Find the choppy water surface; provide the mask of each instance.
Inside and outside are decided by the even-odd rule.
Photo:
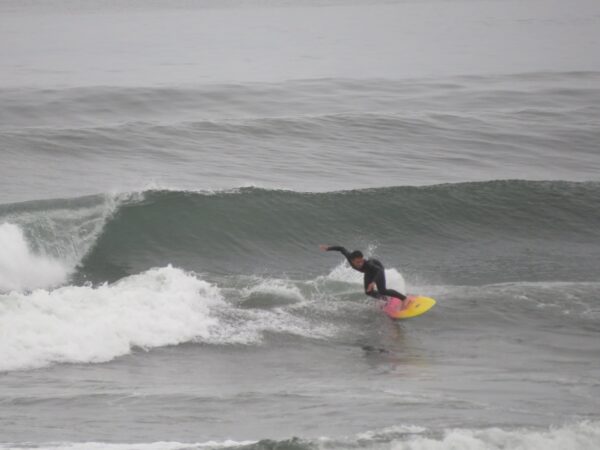
[[[0,88],[0,447],[24,449],[420,449],[594,449],[600,447],[600,148],[600,62],[593,51],[600,39],[598,3],[580,0],[576,9],[557,2],[304,2],[301,6],[274,2],[218,4],[214,2],[60,2],[40,4],[0,2],[1,79]],[[321,242],[359,248],[385,262],[388,284],[402,291],[434,296],[438,305],[423,317],[393,324],[362,291],[362,279],[337,254],[318,252]]]

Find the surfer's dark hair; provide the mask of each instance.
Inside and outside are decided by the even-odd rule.
[[[349,256],[351,260],[358,258],[363,258],[363,254],[362,252],[358,250],[355,250],[351,252]]]

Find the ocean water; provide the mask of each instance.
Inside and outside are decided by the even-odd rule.
[[[138,450],[221,449],[583,450],[600,448],[600,133],[600,2],[481,0],[368,1],[108,0],[0,1],[0,449]],[[384,261],[389,286],[405,292],[433,296],[439,302],[426,316],[392,323],[362,291],[362,280],[337,253],[320,253],[322,242],[358,248]]]

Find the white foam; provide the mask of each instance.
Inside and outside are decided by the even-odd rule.
[[[543,430],[520,429],[512,430],[506,430],[498,428],[491,428],[479,430],[459,429],[447,430],[441,438],[435,438],[420,436],[399,441],[395,441],[392,446],[392,450],[530,450],[597,450],[600,446],[600,423],[594,422],[583,422],[575,424]]]
[[[267,333],[284,333],[310,338],[328,338],[338,331],[331,324],[300,315],[289,305],[267,309],[249,309],[239,308],[225,301],[220,288],[171,265],[124,278],[116,283],[97,286],[66,286],[51,290],[40,289],[27,293],[15,291],[0,296],[0,328],[2,335],[0,342],[0,371],[37,368],[60,362],[81,363],[95,363],[108,361],[131,352],[133,346],[146,349],[189,342],[202,342],[210,344],[260,344]],[[254,288],[302,297],[299,291],[281,280],[265,280]]]
[[[145,348],[177,344],[196,339],[215,339],[211,334],[219,321],[211,314],[211,307],[224,303],[218,288],[179,269],[168,266],[128,277],[112,285],[105,284],[97,287],[83,286],[68,286],[49,291],[40,289],[27,294],[14,291],[5,295],[0,295],[0,329],[3,335],[0,341],[0,370],[26,369],[45,366],[54,362],[102,362],[129,353],[134,346]]]
[[[0,279],[0,292],[58,286],[65,281],[69,273],[68,267],[61,261],[42,255],[34,254],[26,240],[23,232],[17,225],[9,223],[2,223],[0,227]]]

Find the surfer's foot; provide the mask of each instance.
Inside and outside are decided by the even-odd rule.
[[[412,299],[408,297],[407,297],[403,300],[402,301],[402,306],[401,310],[406,310],[412,301]]]

